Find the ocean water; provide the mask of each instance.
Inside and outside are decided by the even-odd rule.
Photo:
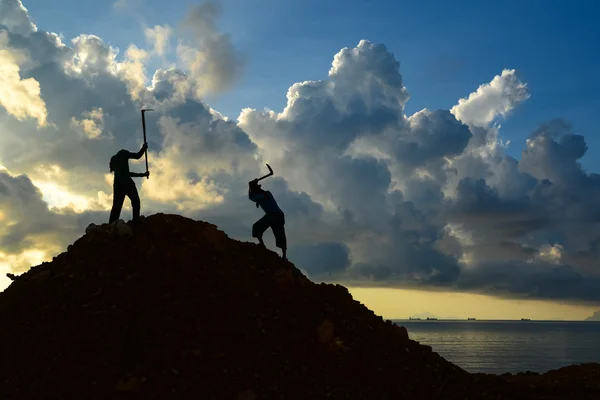
[[[487,321],[483,320],[427,321],[393,320],[397,324],[407,328],[410,339],[430,346],[443,357],[469,372],[480,372],[498,374],[508,372],[512,373],[530,371],[542,373],[568,365],[593,362],[600,363],[600,322],[534,321]]]

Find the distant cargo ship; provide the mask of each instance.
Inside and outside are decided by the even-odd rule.
[[[468,318],[468,320],[476,320],[476,318]]]
[[[530,319],[528,318],[522,318],[521,321],[530,321]]]
[[[437,320],[437,318],[431,317],[427,317],[427,320]]]
[[[421,320],[421,318],[417,318],[409,317],[409,320]]]

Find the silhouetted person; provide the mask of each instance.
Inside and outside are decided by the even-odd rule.
[[[109,165],[111,172],[114,172],[113,195],[113,205],[110,215],[109,224],[119,219],[125,196],[129,197],[133,211],[133,223],[138,222],[140,215],[140,200],[137,189],[132,177],[144,177],[149,176],[149,172],[141,173],[134,173],[129,171],[128,159],[140,159],[148,147],[145,142],[141,149],[138,153],[133,153],[123,149],[111,157]]]
[[[249,183],[249,199],[255,202],[257,208],[260,206],[266,214],[254,224],[252,228],[252,236],[258,239],[260,244],[265,247],[262,237],[264,233],[269,227],[272,229],[276,242],[276,246],[282,249],[282,257],[286,259],[287,242],[284,228],[285,222],[285,217],[283,212],[279,207],[270,191],[263,190],[256,179]]]

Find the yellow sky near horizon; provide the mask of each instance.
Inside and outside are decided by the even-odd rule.
[[[599,310],[600,306],[578,305],[539,300],[526,300],[506,299],[468,293],[446,292],[439,292],[399,289],[383,288],[367,288],[347,287],[354,299],[362,303],[377,314],[382,316],[386,319],[405,319],[413,315],[428,312],[443,317],[448,317],[507,320],[518,320],[522,318],[541,320],[561,319],[568,320],[583,320]]]

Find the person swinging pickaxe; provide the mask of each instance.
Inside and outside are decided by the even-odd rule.
[[[262,237],[265,231],[270,227],[272,230],[276,240],[276,246],[282,249],[282,257],[286,259],[287,242],[284,225],[285,225],[285,215],[278,205],[270,191],[263,190],[258,182],[268,177],[273,175],[273,169],[266,163],[270,173],[262,177],[255,179],[249,182],[249,199],[255,202],[258,209],[259,205],[264,211],[265,215],[254,224],[252,228],[252,236],[258,239],[261,246],[266,247],[263,241]]]

